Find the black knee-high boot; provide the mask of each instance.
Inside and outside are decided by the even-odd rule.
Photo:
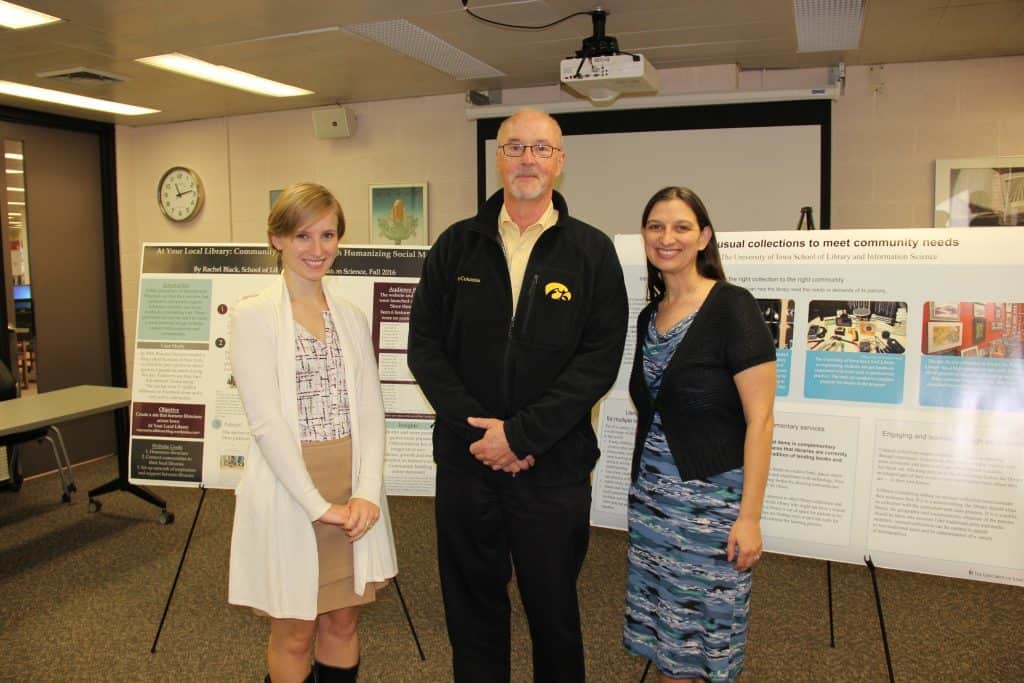
[[[313,667],[314,683],[356,683],[358,675],[359,663],[351,667],[336,667],[324,664],[315,660]]]

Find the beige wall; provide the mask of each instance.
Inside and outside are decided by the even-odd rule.
[[[140,248],[143,241],[210,242],[263,240],[269,191],[299,180],[320,181],[336,193],[345,209],[349,227],[345,242],[359,243],[368,241],[368,185],[428,181],[430,234],[433,238],[450,222],[476,209],[475,125],[466,119],[461,94],[352,104],[358,118],[353,138],[325,141],[314,138],[309,109],[148,127],[117,129],[118,188],[127,349],[133,349]],[[934,160],[940,158],[1024,154],[1024,56],[1011,58],[898,64],[875,67],[848,67],[845,95],[833,104],[832,159],[832,226],[837,227],[926,227],[932,224]],[[737,72],[733,65],[662,70],[662,93],[732,89],[749,90],[822,86],[827,83],[828,69]],[[156,182],[171,165],[191,166],[202,177],[207,193],[206,205],[197,220],[181,226],[165,220],[156,205]],[[504,92],[504,104],[521,104],[572,99],[556,86]]]

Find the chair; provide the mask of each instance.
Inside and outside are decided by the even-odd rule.
[[[44,427],[0,436],[0,446],[4,446],[11,452],[10,463],[10,475],[12,484],[15,489],[19,487],[21,479],[19,468],[17,446],[33,441],[47,441],[55,457],[62,490],[61,502],[71,502],[71,493],[77,490],[73,480],[70,462],[62,435],[56,426]],[[18,398],[18,389],[16,381],[6,363],[0,362],[0,402]],[[58,442],[60,447],[59,452],[57,446]]]
[[[34,340],[30,337],[28,328],[15,328],[17,335],[16,341],[17,359],[17,375],[20,380],[21,389],[27,389],[30,381],[35,381],[35,365]]]

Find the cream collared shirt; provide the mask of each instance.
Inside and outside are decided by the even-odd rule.
[[[535,244],[543,232],[550,228],[557,222],[559,215],[558,211],[554,209],[553,203],[549,203],[548,207],[537,222],[521,232],[518,225],[512,220],[505,206],[501,208],[498,221],[499,234],[502,242],[509,271],[512,293],[513,315],[515,314],[528,260]]]

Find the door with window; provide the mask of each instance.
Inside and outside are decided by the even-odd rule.
[[[79,384],[111,385],[124,376],[122,351],[120,368],[112,367],[112,329],[110,311],[111,253],[105,235],[105,213],[114,210],[105,186],[114,180],[104,178],[104,145],[109,144],[99,132],[26,122],[26,111],[10,118],[0,109],[0,140],[4,153],[4,183],[0,209],[3,257],[0,265],[0,320],[7,332],[6,343],[0,344],[0,358],[15,376],[24,394],[40,393]],[[114,419],[108,414],[61,425],[72,462],[79,462],[115,451]],[[21,470],[27,476],[54,469],[53,457],[48,449],[31,444],[20,449]],[[55,117],[39,116],[50,125]]]

